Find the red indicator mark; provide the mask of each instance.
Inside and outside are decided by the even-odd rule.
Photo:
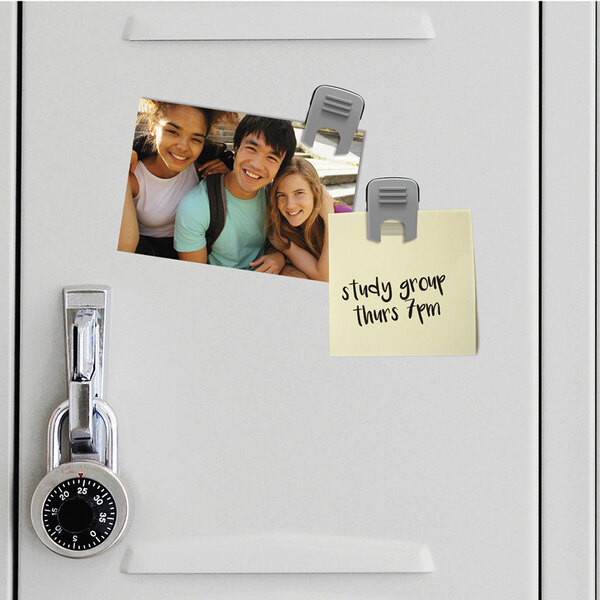
[[[78,477],[82,477],[83,475],[83,473],[78,473]]]

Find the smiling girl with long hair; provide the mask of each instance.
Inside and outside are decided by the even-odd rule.
[[[274,247],[284,253],[291,263],[311,280],[329,281],[328,241],[328,215],[335,212],[351,212],[350,208],[344,205],[334,206],[334,200],[321,183],[317,172],[310,162],[302,158],[295,157],[278,175],[271,188],[267,216],[267,237]]]

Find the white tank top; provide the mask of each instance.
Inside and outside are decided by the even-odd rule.
[[[199,177],[193,163],[174,177],[166,179],[160,178],[152,174],[140,160],[135,167],[134,174],[139,184],[139,194],[133,198],[136,208],[140,234],[156,238],[170,237],[174,236],[174,226],[177,207],[185,194],[199,183]]]

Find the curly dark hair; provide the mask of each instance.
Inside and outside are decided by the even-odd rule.
[[[142,98],[139,103],[133,147],[140,160],[157,153],[155,139],[150,133],[152,125],[157,124],[165,115],[169,109],[182,105],[174,103],[153,100]],[[210,132],[211,128],[218,123],[225,123],[234,128],[239,118],[237,113],[195,106],[191,106],[203,113],[207,126],[207,137]]]

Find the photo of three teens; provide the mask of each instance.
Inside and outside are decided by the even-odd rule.
[[[299,145],[303,124],[277,119],[143,99],[139,106],[118,246],[120,251],[323,281],[329,280],[328,249],[328,214],[351,211],[352,196],[338,191],[341,186],[327,188],[322,182],[334,181],[333,172],[354,172],[355,180],[359,157],[350,154],[343,163],[327,148],[337,145],[334,132],[321,134],[323,157]]]

